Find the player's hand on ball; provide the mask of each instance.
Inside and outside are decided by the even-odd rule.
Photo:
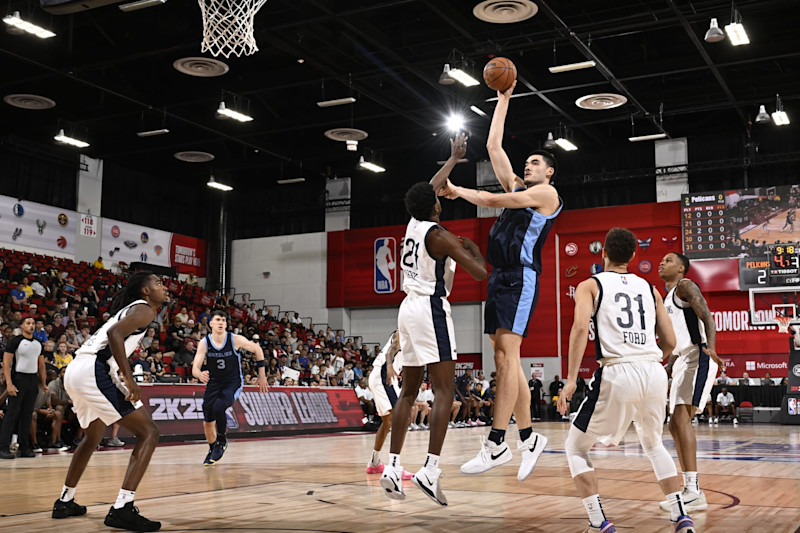
[[[201,372],[199,379],[201,383],[208,383],[209,379],[209,373],[206,369],[206,371]]]
[[[568,381],[564,387],[560,392],[559,395],[557,408],[559,413],[565,416],[569,413],[569,402],[573,395],[576,390],[576,383],[572,381]]]
[[[498,89],[497,93],[498,99],[503,99],[510,100],[512,94],[517,83],[516,79],[506,91],[499,91]]]

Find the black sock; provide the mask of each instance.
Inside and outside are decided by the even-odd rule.
[[[527,429],[523,429],[519,430],[520,439],[524,442],[525,441],[532,435],[532,428],[525,428]]]
[[[498,445],[502,444],[504,442],[506,430],[492,428],[488,437],[488,439]]]
[[[217,441],[221,444],[225,444],[227,441],[226,434],[222,433],[223,434],[218,434]]]

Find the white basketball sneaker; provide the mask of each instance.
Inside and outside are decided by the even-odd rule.
[[[708,506],[705,494],[702,491],[698,494],[684,488],[682,492],[682,497],[686,511],[690,512],[706,510]],[[662,511],[670,512],[671,508],[668,501],[660,501],[660,507]]]
[[[464,474],[478,474],[486,471],[494,467],[508,463],[513,457],[506,441],[498,445],[484,437],[481,437],[481,449],[475,458],[462,465],[460,471]]]
[[[524,481],[532,472],[538,459],[544,450],[548,441],[546,437],[535,432],[525,441],[518,441],[518,450],[522,450],[522,460],[518,472],[518,481]]]
[[[442,470],[437,468],[435,474],[431,474],[426,467],[422,467],[412,478],[412,482],[418,487],[432,500],[440,505],[444,506],[448,505],[447,500],[440,487],[439,480],[442,475]]]
[[[403,490],[401,477],[404,469],[400,466],[393,467],[387,464],[384,467],[380,480],[380,485],[384,488],[386,496],[391,499],[400,500],[404,500],[406,495]]]

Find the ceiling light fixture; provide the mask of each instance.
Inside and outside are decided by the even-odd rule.
[[[578,150],[578,147],[566,138],[559,138],[554,141],[559,147],[566,151],[574,151]]]
[[[471,107],[470,105],[470,110],[482,117],[488,117],[488,115],[482,110],[476,106],[472,105]]]
[[[649,135],[634,136],[627,138],[631,142],[637,142],[653,140],[662,139],[667,137],[667,134],[662,132],[662,133],[651,134]]]
[[[668,138],[669,136],[663,127],[663,101],[659,107],[659,111],[658,122],[656,126],[660,131],[654,134],[636,135],[634,116],[631,114],[631,136],[627,139],[631,142],[640,142]],[[647,114],[648,118],[651,115]]]
[[[778,93],[776,96],[776,111],[772,114],[772,118],[776,126],[790,125],[790,121],[788,116],[786,112],[784,111],[782,101]]]
[[[458,160],[457,159],[456,164],[464,163],[468,163],[470,159],[466,158],[462,158]],[[447,160],[438,160],[436,163],[437,165],[442,166],[447,163]]]
[[[118,6],[120,10],[126,13],[159,5],[163,5],[168,0],[136,0],[138,1],[129,2]]]
[[[317,106],[323,108],[336,106],[350,104],[355,103],[357,100],[353,97],[347,97],[338,99],[319,101],[317,102]]]
[[[89,143],[73,137],[65,135],[65,131],[62,127],[58,132],[56,136],[54,136],[54,140],[61,143],[66,144],[80,148],[85,148],[90,146]]]
[[[592,68],[596,66],[595,60],[586,61],[549,67],[549,71],[554,74],[583,69]]]
[[[206,184],[208,187],[216,189],[225,192],[229,192],[233,190],[233,187],[216,181],[212,173],[209,180]]]
[[[766,110],[765,105],[760,105],[759,111],[755,119],[755,123],[759,124],[768,123],[772,120]]]
[[[710,25],[708,30],[705,35],[704,40],[710,43],[715,43],[724,40],[725,36],[722,30],[719,28],[717,18],[711,18]]]
[[[457,81],[465,86],[470,87],[474,86],[479,85],[479,81],[474,78],[464,70],[458,68],[454,68],[449,71],[449,75]]]
[[[447,129],[454,132],[458,132],[463,131],[464,127],[464,119],[462,116],[454,114],[455,115],[450,115],[447,119],[446,125]]]
[[[450,65],[446,63],[444,65],[442,73],[439,78],[438,83],[444,85],[449,85],[454,84],[456,80],[450,76]]]
[[[364,156],[360,156],[359,161],[359,165],[360,167],[371,171],[377,173],[385,172],[385,168],[381,166],[371,162],[365,160]]]
[[[55,33],[39,26],[26,21],[21,18],[19,11],[15,11],[12,15],[8,15],[3,18],[3,22],[31,34],[43,39],[51,38],[56,36]]]
[[[554,139],[553,132],[548,132],[547,137],[543,145],[543,148],[547,150],[551,150],[558,146],[556,143]]]
[[[358,147],[358,141],[356,140],[346,140],[346,150],[349,151],[357,151]]]
[[[725,30],[732,45],[735,46],[746,45],[750,43],[749,37],[748,37],[742,22],[742,18],[740,12],[735,8],[735,4],[732,3],[731,19],[731,23],[725,26]]]
[[[162,129],[157,129],[137,132],[137,136],[142,137],[148,137],[161,135],[168,134],[170,130],[166,128],[160,128]]]
[[[227,108],[225,102],[221,101],[217,110],[217,114],[231,118],[240,122],[248,122],[253,120],[253,117]]]
[[[449,55],[442,74],[439,81],[443,84],[447,84],[451,82],[442,81],[446,74],[450,78],[459,82],[465,86],[470,87],[479,85],[479,81],[473,77],[470,73],[474,68],[474,63],[469,60],[464,54],[456,49],[453,49]]]
[[[291,178],[281,179],[277,180],[277,184],[283,185],[290,184],[300,183],[305,182],[305,178],[303,177],[298,177],[296,178]]]

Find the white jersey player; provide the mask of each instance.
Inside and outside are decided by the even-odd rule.
[[[681,485],[674,462],[661,441],[668,379],[660,361],[670,353],[675,345],[675,334],[660,295],[647,281],[627,271],[628,264],[633,258],[637,243],[635,236],[626,228],[613,228],[607,234],[603,250],[604,272],[582,282],[576,288],[574,320],[570,336],[568,380],[558,400],[559,412],[567,415],[569,402],[576,389],[576,382],[588,339],[588,324],[591,319],[594,323],[596,336],[595,347],[600,368],[596,370],[589,392],[580,407],[564,445],[572,477],[580,494],[590,520],[589,531],[616,532],[615,526],[606,518],[599,498],[597,480],[588,452],[596,441],[609,445],[617,445],[633,421],[645,453],[667,498],[676,533],[694,533],[695,529],[682,500]]]
[[[699,287],[692,281],[685,277],[690,269],[689,260],[684,255],[673,252],[665,255],[659,266],[659,275],[665,281],[668,292],[664,302],[676,335],[676,346],[670,357],[667,370],[672,376],[669,403],[670,416],[669,429],[674,439],[684,478],[683,498],[689,511],[705,510],[708,506],[705,495],[699,488],[696,455],[696,436],[691,424],[695,415],[702,412],[710,394],[719,367],[725,365],[716,354],[715,346],[716,332],[715,323]],[[661,509],[669,510],[667,502],[661,502]]]

